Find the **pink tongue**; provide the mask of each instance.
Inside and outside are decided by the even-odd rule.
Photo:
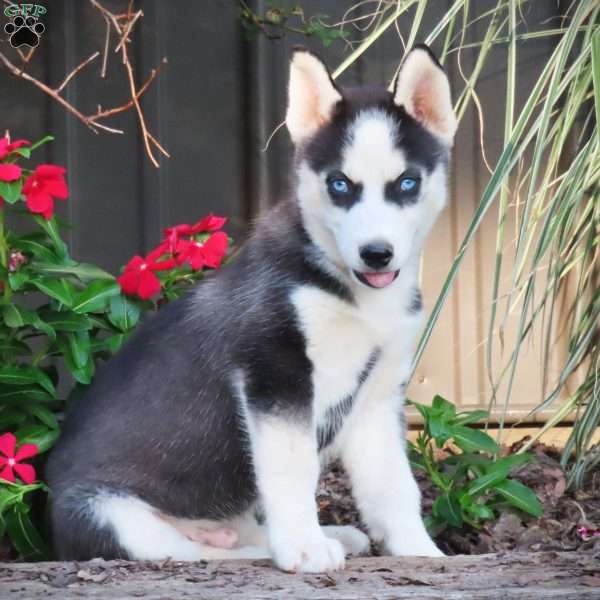
[[[395,276],[395,272],[386,272],[384,273],[364,273],[362,274],[369,284],[377,288],[381,288],[385,287],[390,284],[394,280]]]

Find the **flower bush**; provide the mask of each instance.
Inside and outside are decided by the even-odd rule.
[[[486,521],[496,518],[498,507],[509,506],[535,517],[540,517],[543,509],[539,499],[530,488],[510,477],[511,471],[533,460],[533,456],[525,453],[499,457],[501,449],[493,438],[484,431],[468,426],[488,417],[487,411],[475,410],[457,413],[455,406],[437,394],[429,406],[412,401],[407,402],[418,410],[424,420],[424,429],[418,434],[415,444],[409,444],[409,458],[414,469],[424,471],[438,492],[432,507],[432,515],[425,520],[431,535],[436,536],[448,527],[462,528],[466,525],[478,529]]]
[[[145,256],[134,256],[117,278],[96,266],[72,260],[59,231],[59,220],[54,216],[55,200],[67,200],[69,192],[64,167],[42,163],[30,168],[21,165],[38,147],[52,139],[48,136],[33,144],[26,140],[12,141],[6,136],[0,139],[0,541],[7,535],[17,553],[25,559],[47,558],[50,554],[39,530],[43,525],[45,483],[38,478],[46,454],[60,434],[62,416],[69,401],[73,401],[92,381],[98,362],[108,358],[119,349],[138,323],[142,312],[156,310],[162,304],[178,297],[210,269],[218,268],[225,258],[230,241],[222,229],[227,219],[211,215],[192,225],[182,224],[166,229],[159,245]],[[11,213],[27,215],[34,227],[29,230],[16,232],[9,227]]]

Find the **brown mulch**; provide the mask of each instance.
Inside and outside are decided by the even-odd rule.
[[[583,488],[575,492],[567,492],[565,477],[559,462],[559,455],[557,450],[538,443],[532,450],[536,460],[515,470],[511,476],[533,489],[544,506],[543,516],[537,519],[508,508],[502,508],[496,521],[490,521],[480,530],[469,528],[459,530],[447,529],[436,538],[437,545],[448,555],[463,554],[480,554],[505,551],[553,551],[600,550],[600,535],[585,541],[577,530],[582,526],[594,531],[600,528],[600,467],[590,473]],[[351,495],[348,477],[339,463],[334,463],[323,475],[319,484],[318,495],[321,523],[326,524],[349,524],[364,528]],[[430,514],[431,506],[437,495],[437,491],[422,472],[417,472],[416,477],[422,492],[423,515]],[[377,554],[379,550],[375,545],[372,553]]]

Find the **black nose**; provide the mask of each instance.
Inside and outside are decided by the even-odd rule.
[[[388,265],[393,256],[393,248],[390,244],[383,242],[375,242],[373,243],[367,244],[361,247],[359,252],[362,259],[367,266],[376,269],[380,269]]]

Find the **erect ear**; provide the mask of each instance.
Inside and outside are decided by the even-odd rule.
[[[399,106],[403,106],[407,113],[433,134],[442,139],[446,144],[451,145],[457,126],[457,122],[453,109],[448,78],[443,69],[427,46],[419,45],[413,48],[406,57],[396,79],[394,91],[394,103]]]
[[[330,120],[333,108],[342,98],[340,93],[335,86],[327,68],[321,60],[305,49],[296,48],[291,60],[288,94],[288,107],[286,117],[287,126],[293,142],[297,144],[315,133],[318,128]]]

